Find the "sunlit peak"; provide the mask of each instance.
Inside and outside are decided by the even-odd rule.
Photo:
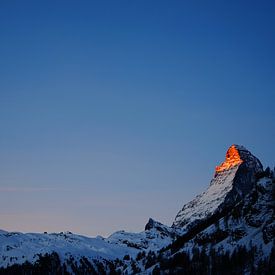
[[[240,156],[239,152],[234,144],[228,150],[226,154],[226,156],[225,160],[221,165],[217,166],[216,167],[216,173],[222,172],[222,171],[231,169],[231,168],[241,164],[243,161]]]

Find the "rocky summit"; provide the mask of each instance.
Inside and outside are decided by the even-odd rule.
[[[257,174],[263,171],[263,167],[260,161],[248,151],[245,147],[237,145],[231,145],[226,154],[225,161],[220,165],[216,167],[214,176],[210,183],[210,184],[206,191],[199,195],[192,201],[184,205],[177,215],[173,224],[173,227],[177,227],[183,229],[189,228],[201,222],[208,217],[223,211],[227,208],[231,207],[239,201],[252,190],[255,185]]]

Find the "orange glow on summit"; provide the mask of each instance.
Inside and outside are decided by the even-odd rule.
[[[240,156],[238,151],[235,146],[236,145],[232,145],[228,150],[226,154],[226,158],[224,162],[221,165],[217,166],[216,167],[216,173],[222,172],[222,171],[231,169],[233,167],[241,164],[243,161]]]

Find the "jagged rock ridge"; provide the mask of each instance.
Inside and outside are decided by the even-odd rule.
[[[248,151],[245,147],[237,145],[231,145],[227,152],[225,161],[221,165],[216,167],[214,176],[210,183],[210,185],[206,191],[199,195],[192,201],[184,205],[177,215],[173,224],[173,227],[177,227],[185,230],[194,226],[208,217],[224,209],[224,207],[230,208],[243,198],[247,194],[251,191],[256,181],[256,174],[263,171],[263,167],[260,161]]]

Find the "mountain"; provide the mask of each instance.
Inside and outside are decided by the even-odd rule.
[[[0,274],[169,274],[275,274],[275,222],[274,215],[275,203],[275,172],[268,168],[264,170],[261,162],[244,147],[237,145],[233,145],[228,149],[224,162],[216,167],[214,175],[207,189],[190,202],[184,205],[177,215],[171,227],[162,224],[150,218],[143,231],[138,233],[131,233],[123,231],[116,232],[107,238],[100,237],[90,238],[70,233],[38,234],[0,231]]]
[[[224,215],[215,219],[210,218],[211,222],[205,221],[205,224],[201,224],[199,230],[194,232],[190,231],[181,236],[167,247],[157,254],[156,261],[150,264],[155,270],[164,274],[275,274],[275,243],[274,186],[275,182],[269,177],[262,177],[257,182],[249,194]]]
[[[181,211],[177,215],[173,224],[173,227],[177,227],[183,229],[187,229],[192,227],[201,222],[209,217],[222,211],[226,208],[231,208],[237,202],[244,198],[251,190],[255,184],[257,174],[263,172],[263,167],[260,161],[248,151],[244,146],[232,145],[227,151],[225,160],[221,165],[216,167],[214,178],[211,180],[210,185],[206,191],[199,195],[192,201],[184,205]]]
[[[180,235],[180,231],[176,229],[164,225],[150,218],[148,222],[145,227],[145,230],[139,233],[131,233],[123,231],[119,231],[114,233],[106,239],[106,242],[113,244],[118,244],[122,246],[130,247],[145,251],[157,251],[166,246],[170,244],[174,239]]]
[[[35,263],[38,260],[40,255],[50,254],[55,251],[63,261],[69,260],[72,256],[77,261],[83,256],[87,257],[88,260],[99,259],[114,260],[117,258],[123,258],[124,255],[129,254],[133,256],[136,254],[134,250],[130,248],[117,245],[110,244],[100,237],[94,238],[90,238],[73,234],[69,232],[48,234],[29,233],[25,234],[15,232],[9,233],[10,232],[0,231],[0,242],[1,246],[0,255],[0,264],[4,267],[17,263],[21,264],[27,261],[31,263]]]

